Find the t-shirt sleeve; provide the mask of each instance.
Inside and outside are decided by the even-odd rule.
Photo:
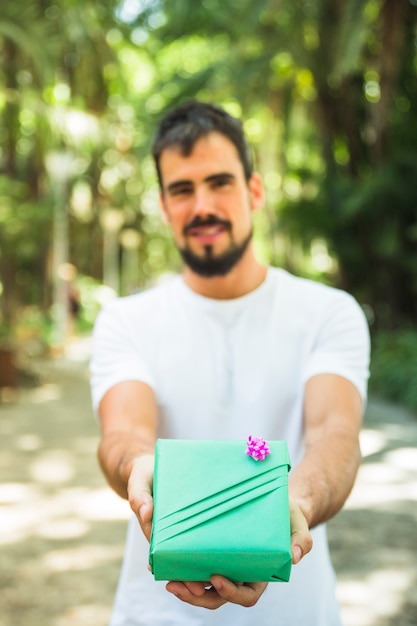
[[[117,301],[113,302],[104,307],[97,318],[94,328],[93,337],[93,349],[90,367],[90,380],[93,408],[97,414],[100,402],[106,392],[115,385],[121,382],[129,380],[141,381],[154,388],[154,383],[149,361],[146,357],[146,350],[144,345],[142,352],[137,342],[129,331],[129,321],[123,313]]]
[[[304,383],[315,375],[325,373],[332,373],[343,377],[349,380],[355,385],[365,402],[367,394],[367,384],[369,376],[370,342],[368,325],[364,313],[353,297],[343,292],[338,292],[336,296],[328,303],[315,331],[314,341],[309,354],[303,374]]]

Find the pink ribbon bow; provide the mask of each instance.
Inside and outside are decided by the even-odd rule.
[[[269,446],[267,442],[264,438],[260,437],[255,437],[249,436],[247,442],[247,446],[246,455],[250,456],[257,461],[261,460],[261,461],[265,460],[266,456],[270,454]]]

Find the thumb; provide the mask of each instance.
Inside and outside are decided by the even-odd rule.
[[[153,455],[144,455],[134,461],[128,484],[128,497],[130,506],[137,517],[142,530],[149,542],[152,528],[153,506],[152,490],[153,472],[153,464],[154,460]]]
[[[150,541],[151,532],[152,528],[153,508],[153,499],[147,492],[143,492],[139,495],[138,502],[137,516],[142,530],[148,541]]]
[[[312,544],[313,544],[307,520],[300,506],[293,501],[290,504],[291,537],[292,560],[293,564],[297,564],[312,548]]]

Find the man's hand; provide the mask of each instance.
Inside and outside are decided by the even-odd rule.
[[[251,607],[255,605],[266,588],[268,583],[235,583],[219,575],[215,575],[210,578],[210,583],[194,582],[187,582],[171,581],[166,586],[167,590],[184,602],[197,606],[213,610],[218,608],[228,602],[246,607]]]
[[[128,498],[130,506],[137,517],[142,530],[148,541],[150,540],[152,526],[153,508],[152,487],[153,479],[154,459],[153,455],[148,454],[141,456],[134,460],[132,469],[127,486]]]
[[[197,606],[213,610],[229,602],[246,607],[250,607],[255,605],[267,587],[267,583],[235,583],[226,578],[216,575],[211,578],[209,583],[197,582],[186,582],[172,581],[167,584],[166,589],[184,602]],[[306,518],[299,504],[290,500],[291,546],[293,564],[297,564],[312,548],[312,540]]]
[[[295,565],[311,550],[313,544],[307,520],[299,504],[293,500],[290,499],[290,514],[291,536],[292,563]]]

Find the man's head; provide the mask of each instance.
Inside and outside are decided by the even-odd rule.
[[[243,133],[241,122],[216,106],[193,101],[184,104],[168,114],[161,122],[155,138],[153,153],[157,167],[161,191],[161,202],[164,218],[171,227],[175,241],[188,269],[195,275],[204,277],[225,276],[241,261],[250,247],[252,232],[252,212],[262,206],[263,196],[262,185],[259,175],[253,172],[249,148]]]
[[[177,147],[184,156],[189,156],[197,140],[213,132],[217,132],[225,136],[234,144],[243,167],[246,180],[249,181],[253,172],[253,166],[251,150],[244,134],[241,121],[231,116],[223,109],[215,105],[194,100],[183,103],[168,113],[160,122],[155,135],[152,152],[156,167],[158,178],[161,188],[163,187],[160,165],[160,158],[163,151],[168,148]]]

